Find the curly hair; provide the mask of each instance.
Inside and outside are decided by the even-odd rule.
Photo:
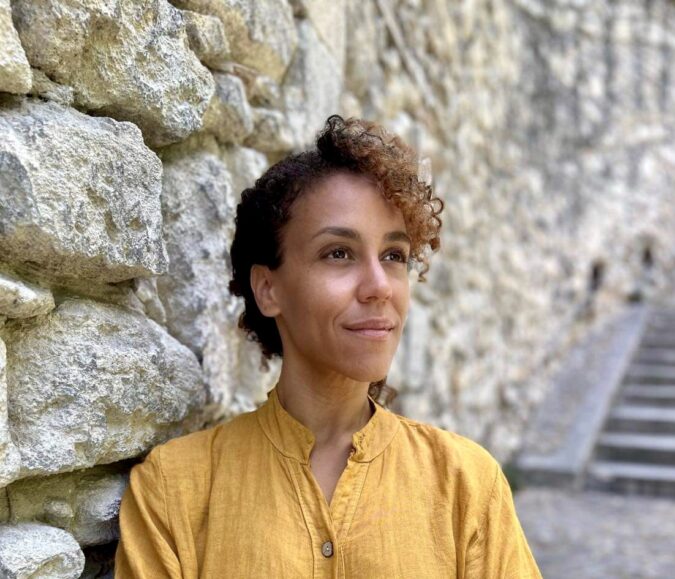
[[[329,117],[323,130],[318,134],[315,148],[288,156],[270,167],[251,187],[244,190],[236,212],[236,228],[231,248],[232,278],[228,286],[231,293],[244,298],[245,309],[237,325],[247,333],[247,338],[261,345],[263,367],[267,367],[267,360],[276,355],[283,356],[281,339],[275,320],[262,314],[258,308],[250,283],[250,271],[253,264],[267,265],[273,271],[282,264],[282,232],[291,215],[291,207],[298,197],[332,175],[343,172],[369,176],[376,184],[383,196],[401,210],[411,242],[409,269],[414,261],[419,265],[419,281],[426,281],[424,275],[429,270],[428,249],[435,252],[440,246],[441,211],[444,205],[442,200],[434,195],[432,186],[418,178],[418,156],[411,147],[376,123],[354,118],[344,119],[337,115]],[[397,396],[396,390],[386,384],[386,378],[370,384],[369,393],[378,403],[383,390],[387,392],[385,407]]]

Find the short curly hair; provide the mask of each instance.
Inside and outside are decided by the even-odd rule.
[[[251,187],[244,190],[236,212],[236,227],[231,249],[232,277],[228,287],[233,295],[243,297],[245,307],[237,325],[246,332],[248,339],[258,342],[262,349],[263,367],[272,356],[283,356],[281,339],[275,320],[263,315],[258,308],[250,282],[251,267],[255,264],[265,265],[274,270],[282,264],[282,230],[291,217],[290,208],[298,197],[332,175],[344,172],[368,176],[373,179],[383,196],[401,210],[411,242],[410,265],[415,261],[419,266],[419,281],[425,281],[424,275],[428,270],[429,249],[433,252],[440,247],[441,212],[444,205],[442,200],[434,195],[432,185],[418,178],[419,160],[416,152],[399,138],[376,123],[354,118],[344,119],[336,114],[326,120],[325,128],[318,134],[315,148],[288,156],[270,167]],[[397,393],[383,381],[372,383],[369,392],[377,402],[383,388],[394,395],[387,395],[387,405]]]

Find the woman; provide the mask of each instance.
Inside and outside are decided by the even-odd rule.
[[[380,391],[391,391],[384,382],[398,344],[409,306],[409,265],[416,262],[427,271],[427,249],[438,249],[442,203],[417,176],[417,157],[409,147],[374,123],[332,116],[317,141],[317,148],[279,161],[242,195],[231,252],[233,273],[230,290],[246,302],[239,326],[261,345],[264,359],[282,356],[281,376],[261,407],[215,427],[174,439],[153,449],[142,464],[133,467],[120,512],[121,539],[116,556],[116,577],[127,578],[419,578],[540,578],[515,512],[510,489],[498,463],[482,447],[456,434],[394,414],[379,404]]]

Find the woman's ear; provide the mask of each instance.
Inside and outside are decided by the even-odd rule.
[[[267,317],[274,317],[280,313],[280,309],[276,297],[273,272],[266,265],[255,264],[251,267],[250,274],[250,285],[260,312]]]

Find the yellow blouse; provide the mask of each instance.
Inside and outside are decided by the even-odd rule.
[[[374,579],[381,578],[507,578],[516,579],[541,578],[514,509],[510,488],[497,461],[483,447],[457,434],[392,413],[370,399],[376,410],[366,425],[353,435],[353,451],[328,505],[308,463],[315,435],[286,411],[278,400],[276,386],[261,407],[208,429],[176,438],[154,448],[143,462],[133,467],[120,509],[121,538],[116,553],[115,579],[334,578]]]

